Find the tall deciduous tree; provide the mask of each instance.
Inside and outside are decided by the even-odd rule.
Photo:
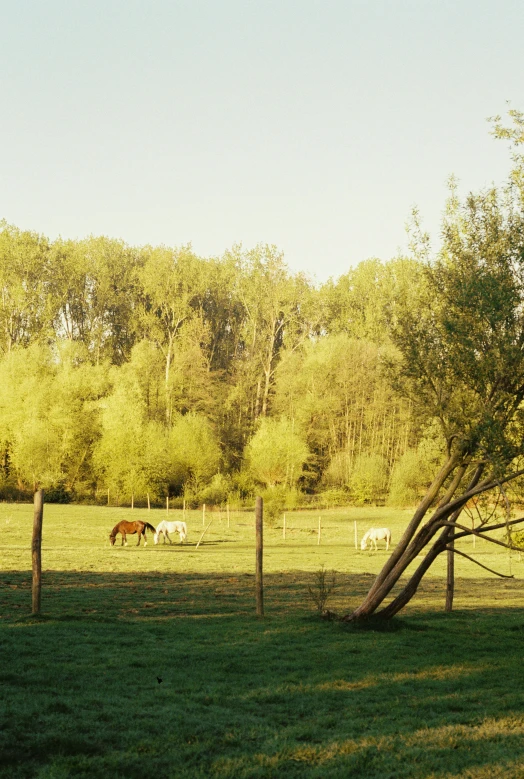
[[[143,297],[139,314],[141,334],[156,343],[164,355],[164,374],[165,416],[168,423],[175,411],[172,395],[171,375],[178,341],[180,340],[183,330],[194,317],[200,295],[203,291],[205,284],[203,269],[203,261],[196,257],[189,246],[178,249],[145,247],[142,251],[143,266],[140,272]]]
[[[323,473],[326,482],[340,486],[347,485],[355,459],[362,455],[378,455],[384,458],[390,467],[404,451],[412,434],[410,423],[409,404],[393,392],[379,368],[389,349],[364,339],[351,338],[345,331],[306,342],[298,351],[284,353],[277,371],[275,401],[276,410],[294,420],[297,426],[304,434],[315,459],[313,467],[318,481]]]
[[[23,231],[0,220],[0,353],[8,353],[16,346],[26,346],[33,342],[42,334],[47,334],[52,318],[49,309],[48,299],[49,285],[48,260],[49,244],[45,238],[33,232]]]
[[[292,276],[289,272],[282,255],[274,246],[260,245],[251,251],[243,252],[240,246],[232,251],[237,257],[239,268],[237,294],[244,308],[244,325],[237,351],[237,382],[243,385],[248,406],[247,415],[252,423],[260,416],[264,417],[269,413],[271,396],[274,389],[275,373],[283,348],[294,349],[310,335],[314,326],[312,320],[317,323],[321,316],[313,303],[314,292],[303,274]]]
[[[416,309],[397,306],[393,337],[402,356],[396,371],[396,384],[426,416],[439,421],[447,454],[398,544],[360,606],[347,619],[364,618],[377,611],[384,617],[392,617],[410,601],[426,571],[441,552],[454,549],[453,541],[474,532],[496,544],[505,544],[487,534],[505,524],[487,517],[476,532],[459,521],[462,510],[470,499],[489,490],[501,490],[521,473],[519,458],[523,455],[524,345],[524,209],[521,194],[511,181],[502,193],[493,188],[470,196],[461,204],[453,188],[443,226],[443,248],[435,261],[427,263]],[[401,590],[386,606],[382,605],[401,576],[420,553],[424,557]],[[422,240],[422,248],[425,252],[428,243]]]
[[[303,467],[309,455],[309,450],[301,435],[297,433],[291,420],[284,418],[276,419],[262,418],[257,431],[246,447],[245,457],[248,468],[255,479],[268,487],[274,487],[279,484],[288,487],[293,487],[301,476]]]
[[[138,295],[137,271],[139,264],[139,254],[121,241],[100,237],[91,237],[81,241],[65,241],[58,239],[51,247],[49,254],[48,288],[53,311],[55,332],[58,339],[81,341],[88,349],[93,361],[99,363],[108,359],[114,364],[121,364],[128,359],[135,337],[134,312]]]
[[[72,491],[79,481],[91,481],[90,462],[92,448],[99,434],[97,406],[98,398],[108,390],[103,370],[92,367],[79,349],[74,346],[54,353],[39,343],[25,349],[15,348],[4,358],[1,365],[0,400],[0,428],[9,456],[9,466],[17,478],[20,486],[47,487],[62,483]]]

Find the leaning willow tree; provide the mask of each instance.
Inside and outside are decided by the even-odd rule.
[[[424,253],[416,294],[416,306],[399,303],[392,311],[392,335],[401,356],[394,372],[397,386],[426,417],[438,420],[446,454],[429,488],[415,511],[405,531],[362,603],[343,619],[350,621],[375,615],[387,618],[394,616],[409,602],[435,558],[443,552],[465,554],[454,548],[454,541],[472,534],[507,548],[511,546],[511,527],[524,519],[509,520],[510,497],[524,473],[524,157],[514,154],[515,165],[506,187],[470,195],[461,203],[453,186],[443,222],[442,247],[437,257],[430,260],[424,235],[417,244]],[[460,516],[476,503],[479,520],[474,528]],[[421,555],[422,559],[415,571],[400,582],[409,565]],[[524,142],[524,132],[513,136],[515,144]],[[523,132],[524,122],[519,113],[514,119]],[[496,511],[497,504],[504,507],[504,512]]]

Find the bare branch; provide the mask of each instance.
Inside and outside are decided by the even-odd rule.
[[[524,468],[501,479],[488,478],[481,482],[474,488],[465,492],[462,496],[442,507],[437,507],[433,515],[432,520],[433,521],[440,517],[448,516],[458,509],[463,507],[470,499],[482,493],[515,479],[524,474]]]
[[[524,517],[522,517],[517,519],[504,522],[498,524],[477,529],[476,531],[460,526],[465,532],[455,534],[455,538],[461,538],[467,535],[475,534],[479,535],[481,534],[485,534],[492,531],[504,528],[524,522]],[[482,535],[485,540],[491,540],[488,536]]]
[[[448,546],[447,545],[446,549],[462,556],[478,565],[484,569],[500,577],[505,578],[514,578],[514,575],[506,575],[498,572],[484,565],[478,561],[466,554],[452,547]]]
[[[469,535],[473,535],[495,544],[503,547],[507,549],[518,549],[518,547],[502,542],[485,535],[488,531],[505,528],[509,525],[516,524],[520,522],[524,522],[524,517],[507,523],[506,522],[493,526],[478,530],[469,529],[464,526],[452,521],[440,521],[437,526],[457,528],[464,532],[454,534],[454,540],[465,537]]]

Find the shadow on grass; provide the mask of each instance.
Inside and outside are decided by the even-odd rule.
[[[255,617],[254,576],[136,573],[44,572],[41,618],[30,616],[30,572],[0,573],[0,641],[4,660],[0,672],[0,776],[252,777],[297,776],[407,777],[444,776],[524,776],[524,722],[520,679],[524,609],[504,608],[448,614],[429,609],[382,626],[365,629],[318,619],[306,595],[310,576],[302,572],[265,576],[266,619]],[[339,579],[340,603],[361,598],[373,577],[348,575]]]

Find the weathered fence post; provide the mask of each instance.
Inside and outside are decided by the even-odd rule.
[[[227,512],[227,527],[229,530],[230,526],[230,513],[229,504],[228,502],[226,506]]]
[[[261,496],[256,497],[255,514],[256,540],[256,571],[255,575],[256,593],[256,610],[257,616],[264,616],[263,595],[263,500]]]
[[[167,494],[166,499],[166,514],[169,514],[169,497]]]
[[[32,545],[32,614],[39,614],[41,602],[41,546],[42,534],[43,512],[43,490],[37,490],[34,495],[34,515]]]
[[[107,494],[107,504],[109,507],[110,503],[110,491],[108,487]]]
[[[205,525],[205,518],[206,504],[204,503],[202,507],[202,523],[204,527]]]
[[[453,607],[454,587],[454,553],[453,549],[454,545],[454,541],[452,537],[448,543],[447,560],[446,596],[445,611],[447,612],[451,612]]]
[[[150,495],[148,491],[147,495],[147,499],[148,511],[150,511]]]

